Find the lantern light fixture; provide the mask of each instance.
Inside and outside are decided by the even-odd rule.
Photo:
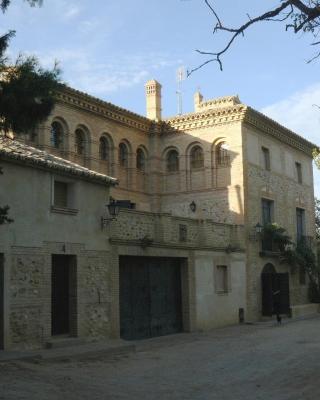
[[[255,226],[255,231],[257,234],[261,234],[263,229],[263,226],[258,222]]]
[[[118,215],[120,210],[120,206],[116,200],[111,197],[110,200],[109,204],[106,205],[106,206],[108,210],[108,216],[104,217],[102,215],[101,220],[101,229],[102,229],[108,225],[112,220],[115,220]]]
[[[194,212],[195,212],[197,207],[195,202],[193,201],[192,201],[189,206],[191,211]]]

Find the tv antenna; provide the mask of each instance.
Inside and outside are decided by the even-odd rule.
[[[186,79],[185,68],[182,66],[178,68],[177,73],[177,77],[176,75],[177,81],[177,92],[176,90],[177,98],[177,107],[178,115],[181,115],[182,113],[182,109],[183,101],[182,103],[183,98],[182,89],[182,81]]]

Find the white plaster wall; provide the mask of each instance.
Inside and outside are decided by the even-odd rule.
[[[83,243],[87,249],[98,250],[105,250],[108,245],[106,232],[101,229],[100,217],[105,214],[105,206],[108,202],[109,196],[109,188],[103,184],[96,184],[77,178],[55,174],[48,171],[13,163],[1,162],[3,173],[0,178],[0,205],[10,205],[9,216],[14,219],[14,223],[0,226],[0,250],[3,251],[11,246],[41,247],[44,241],[53,242]],[[51,211],[52,199],[52,188],[54,178],[66,181],[73,185],[74,198],[72,208],[78,209],[78,213],[74,215],[56,213]]]
[[[195,281],[196,303],[196,325],[198,330],[206,330],[221,326],[239,323],[239,308],[246,308],[246,279],[245,256],[240,254],[236,254],[226,256],[226,252],[214,257],[208,253],[197,252],[195,256]],[[228,265],[229,269],[229,289],[228,293],[220,294],[216,292],[215,285],[215,269],[216,265]]]

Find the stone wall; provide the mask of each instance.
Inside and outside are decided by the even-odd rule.
[[[262,212],[261,199],[268,199],[274,201],[274,212],[273,221],[285,228],[294,241],[296,240],[296,207],[304,209],[306,218],[305,235],[315,238],[314,208],[312,166],[312,157],[298,151],[279,141],[244,125],[243,129],[245,148],[245,202],[246,224],[247,280],[247,297],[250,318],[257,319],[261,316],[261,273],[266,263],[273,263],[277,272],[289,272],[290,298],[291,305],[308,303],[308,284],[300,285],[299,280],[299,275],[298,271],[285,264],[281,264],[278,257],[261,257],[259,254],[261,250],[261,243],[259,239],[254,237],[254,227],[258,222],[262,223]],[[270,152],[270,172],[264,168],[261,146],[268,148]],[[303,184],[299,183],[294,173],[296,161],[301,163],[303,171]]]
[[[218,223],[206,219],[200,220],[173,216],[169,214],[158,214],[122,209],[116,219],[111,224],[109,228],[110,240],[141,241],[147,239],[155,243],[163,243],[169,245],[178,245],[191,248],[198,247],[219,248],[240,249],[244,249],[244,227],[235,225]],[[185,226],[186,238],[181,240],[180,234],[181,226]]]
[[[12,263],[6,262],[5,267],[9,270],[10,282],[10,299],[9,326],[6,347],[17,349],[39,348],[51,339],[51,252],[59,244],[55,243],[47,243],[41,248],[28,249],[16,247],[12,256],[7,257]],[[87,251],[79,247],[77,251],[74,246],[71,255],[75,257],[75,268],[76,278],[74,291],[77,299],[75,305],[76,309],[69,311],[76,313],[70,317],[72,335],[89,339],[107,338],[111,336],[113,323],[111,309],[113,305],[113,273],[109,253]],[[67,252],[62,255],[69,255]]]

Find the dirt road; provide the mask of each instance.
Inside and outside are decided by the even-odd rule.
[[[101,358],[89,361],[59,362],[51,363],[9,362],[0,364],[0,400],[7,400],[90,400],[136,399],[155,400],[175,399],[210,400],[268,400],[320,400],[320,317],[311,319],[291,322],[278,326],[273,323],[237,326],[215,330],[209,333],[197,334],[183,334],[140,342],[137,353],[105,359]]]

